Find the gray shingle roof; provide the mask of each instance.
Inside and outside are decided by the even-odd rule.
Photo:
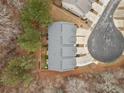
[[[94,0],[61,0],[64,2],[75,6],[81,11],[83,12],[81,13],[85,13],[84,14],[88,12],[92,7],[92,2],[96,1]]]
[[[73,24],[65,22],[55,22],[57,23],[53,23],[50,27],[49,25],[48,32],[48,68],[49,70],[64,71],[70,70],[74,69],[74,68],[76,65],[76,60],[75,58],[76,50],[74,46],[74,45],[76,41],[76,36],[75,38],[76,32],[76,26],[73,25]]]
[[[64,2],[71,4],[75,4],[78,0],[61,0]]]

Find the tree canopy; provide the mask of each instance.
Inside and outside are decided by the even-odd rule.
[[[31,57],[18,57],[13,59],[8,63],[8,64],[6,68],[4,70],[1,77],[1,82],[5,85],[9,85],[14,86],[20,84],[18,83],[23,83],[27,85],[28,84],[30,83],[33,78],[32,77],[30,71],[31,73],[31,71],[35,66],[34,67],[35,59]]]
[[[52,21],[50,13],[51,5],[51,0],[28,0],[26,5],[22,11],[22,16],[21,17],[22,21],[22,25],[23,25],[25,29],[28,25],[28,27],[31,26],[32,28],[32,23],[36,23],[38,25],[48,26],[51,22]]]
[[[44,30],[42,29],[38,29],[41,27],[47,27],[52,21],[50,14],[50,12],[51,0],[28,0],[27,3],[21,13],[21,22],[24,32],[24,34],[19,37],[18,41],[21,47],[25,49],[30,52],[34,52],[41,47],[42,42],[41,37],[42,39],[41,35],[45,32],[40,30]]]

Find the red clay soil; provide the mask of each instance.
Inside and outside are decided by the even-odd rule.
[[[56,6],[56,5],[53,4],[52,6],[51,15],[53,20],[54,18],[54,21],[60,21],[71,22],[77,25],[86,29],[88,29],[91,24],[87,24],[86,21],[85,21],[71,13],[61,8]]]
[[[46,69],[37,69],[37,73],[39,74],[37,74],[40,79],[52,78],[59,77],[64,77],[73,76],[77,76],[81,74],[92,73],[98,73],[110,70],[110,71],[113,70],[117,69],[118,68],[124,68],[124,56],[123,56],[114,63],[110,64],[101,64],[103,63],[96,64],[92,64],[84,67],[76,68],[74,70],[66,72],[62,72],[50,71]],[[83,25],[83,27],[87,28],[87,27],[84,21],[83,21],[79,18],[71,14],[64,10],[59,8],[60,7],[56,7],[55,5],[52,6],[52,10],[51,12],[53,13],[51,13],[54,20],[54,21],[58,21],[62,20],[66,21],[73,22],[79,25]],[[40,65],[39,63],[38,65]]]
[[[110,70],[114,70],[118,68],[124,68],[124,56],[122,57],[121,58],[117,60],[118,61],[112,64],[102,64],[102,63],[95,65],[97,64],[93,64],[83,67],[77,68],[74,70],[66,72],[59,72],[46,70],[42,69],[43,70],[38,70],[38,74],[40,79],[50,78],[61,77],[76,76],[81,75],[79,74],[93,73],[98,73]]]

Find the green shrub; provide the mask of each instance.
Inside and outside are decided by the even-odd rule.
[[[33,77],[31,75],[31,71],[34,67],[34,65],[35,59],[31,57],[18,57],[20,58],[16,58],[12,59],[4,70],[1,76],[1,82],[5,85],[9,85],[14,86],[19,84],[22,83],[27,85],[32,81]]]
[[[21,47],[30,52],[34,52],[40,48],[41,47],[40,36],[40,32],[36,32],[35,30],[29,28],[28,30],[27,28],[28,31],[24,33],[24,34],[19,37],[18,41]]]
[[[41,35],[44,34],[44,29],[39,29],[42,28],[46,27],[52,22],[51,18],[50,13],[51,0],[27,0],[27,3],[21,13],[21,22],[24,32],[24,34],[20,37],[19,37],[18,41],[21,47],[25,49],[30,52],[34,52],[40,48],[42,44],[42,39]]]
[[[47,60],[48,59],[48,55],[45,55],[45,60]]]
[[[32,23],[38,23],[36,24],[41,25],[48,26],[51,22],[52,20],[50,15],[50,11],[51,7],[50,8],[51,4],[51,0],[28,0],[27,4],[22,11],[22,13],[21,17],[22,23],[25,29],[26,26],[32,26]]]

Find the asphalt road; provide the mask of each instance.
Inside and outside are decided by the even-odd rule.
[[[90,53],[92,56],[93,57],[97,60],[107,63],[109,63],[115,60],[121,56],[124,49],[124,38],[120,31],[118,31],[118,30],[115,26],[114,22],[113,21],[113,15],[121,0],[110,0],[109,4],[108,4],[100,18],[98,22],[94,28],[88,40],[88,49]]]

